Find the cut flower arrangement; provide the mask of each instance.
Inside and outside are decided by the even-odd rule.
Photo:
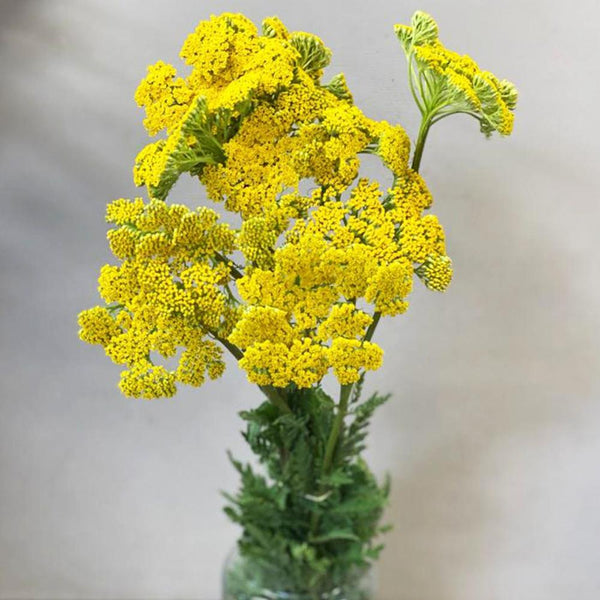
[[[431,290],[444,291],[453,276],[442,227],[430,210],[433,198],[418,171],[430,126],[459,112],[476,118],[484,135],[511,133],[517,93],[513,84],[481,69],[472,59],[449,50],[439,41],[437,24],[428,14],[416,12],[410,26],[396,25],[395,32],[407,59],[408,84],[423,119],[413,148],[403,127],[369,117],[356,106],[343,74],[321,81],[332,53],[315,34],[288,31],[277,17],[264,20],[261,31],[242,14],[224,14],[200,23],[184,42],[180,56],[190,68],[184,78],[162,60],[149,67],[134,96],[145,112],[144,124],[151,137],[160,136],[138,153],[133,170],[135,184],[147,188],[148,198],[118,199],[107,205],[108,241],[117,263],[101,267],[98,289],[104,303],[79,314],[80,339],[103,346],[110,359],[124,366],[119,386],[125,396],[148,398],[173,397],[178,384],[197,386],[224,373],[224,352],[229,352],[265,396],[263,403],[240,413],[245,425],[244,435],[260,468],[231,459],[241,478],[240,491],[227,497],[226,513],[242,527],[237,552],[224,570],[225,599],[288,598],[365,600],[371,598],[365,575],[380,551],[380,518],[388,497],[388,482],[379,483],[362,458],[369,420],[389,396],[360,397],[366,372],[381,368],[384,350],[373,340],[379,320],[405,313],[415,277]],[[203,184],[208,199],[231,214],[227,223],[214,208],[166,202],[176,182],[185,172]],[[390,173],[385,184],[360,176],[361,156],[377,156]],[[333,398],[321,386],[326,375],[338,381],[340,394]]]

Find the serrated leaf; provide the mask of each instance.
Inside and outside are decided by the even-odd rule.
[[[322,478],[321,480],[324,485],[335,487],[338,487],[343,485],[352,483],[353,479],[351,475],[340,469],[337,469],[329,475]]]
[[[299,65],[309,74],[316,74],[327,66],[331,59],[331,50],[325,46],[321,40],[312,34],[301,32],[294,32],[290,38],[290,42],[300,55]]]
[[[326,543],[332,541],[338,540],[342,540],[359,541],[360,538],[351,531],[347,530],[334,530],[325,534],[310,538],[310,542],[315,544],[319,544]]]

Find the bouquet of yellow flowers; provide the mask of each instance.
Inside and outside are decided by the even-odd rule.
[[[103,346],[110,359],[124,366],[119,386],[125,396],[154,398],[174,396],[178,384],[197,386],[224,373],[223,353],[228,351],[264,394],[264,403],[240,414],[246,422],[245,436],[263,471],[231,459],[241,476],[241,490],[228,497],[227,514],[242,527],[238,555],[229,565],[225,579],[226,599],[279,598],[264,591],[288,593],[287,598],[370,598],[361,580],[382,547],[376,543],[389,486],[378,482],[361,457],[369,419],[388,396],[360,397],[365,373],[382,367],[383,349],[372,340],[380,319],[405,313],[415,274],[431,290],[444,291],[452,279],[452,262],[446,254],[444,230],[430,210],[432,197],[418,171],[430,126],[449,115],[463,112],[477,119],[484,134],[510,135],[517,95],[514,85],[480,69],[472,59],[446,49],[439,40],[437,24],[430,15],[417,11],[410,26],[399,25],[394,29],[408,60],[408,84],[423,118],[413,150],[403,127],[367,117],[354,103],[343,74],[321,81],[332,53],[315,34],[288,31],[277,17],[264,20],[261,33],[243,14],[224,14],[200,23],[184,42],[180,56],[190,68],[184,78],[162,60],[150,66],[134,97],[145,110],[144,124],[150,136],[159,136],[138,153],[133,170],[135,184],[146,187],[149,199],[118,199],[107,205],[108,241],[117,263],[101,267],[98,289],[104,303],[79,314],[80,339]],[[204,185],[208,199],[232,215],[227,222],[210,206],[191,207],[166,201],[176,181],[186,172]],[[360,176],[361,155],[376,155],[391,173],[388,185]],[[339,398],[332,399],[320,385],[330,371],[339,383]]]

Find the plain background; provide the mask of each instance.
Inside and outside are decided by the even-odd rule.
[[[401,122],[414,137],[418,114],[408,95],[404,59],[391,27],[421,8],[436,16],[446,45],[472,55],[480,65],[516,82],[521,94],[512,138],[485,140],[474,121],[462,116],[447,120],[431,130],[422,170],[435,196],[434,211],[445,226],[456,279],[444,296],[417,287],[408,314],[383,323],[376,336],[386,353],[384,369],[369,377],[368,388],[395,393],[374,422],[368,458],[377,473],[391,472],[394,488],[387,519],[395,524],[379,565],[380,600],[595,600],[600,597],[600,431],[599,375],[600,275],[598,254],[600,129],[597,25],[600,13],[597,0],[569,3],[544,0],[474,1],[212,1],[0,1],[0,598],[5,599],[218,599],[221,565],[238,532],[223,515],[219,490],[235,490],[237,479],[224,450],[246,457],[237,412],[261,399],[233,364],[224,378],[199,389],[182,389],[174,399],[148,402],[122,398],[116,390],[119,370],[99,349],[77,340],[76,313],[97,303],[96,280],[99,267],[109,260],[103,219],[106,201],[137,194],[131,180],[132,159],[147,140],[132,95],[148,64],[160,59],[175,63],[182,42],[198,21],[221,11],[243,12],[255,21],[277,13],[291,29],[317,32],[334,51],[329,75],[344,71],[359,106],[371,117]],[[177,201],[203,203],[202,189],[185,181],[174,190]]]

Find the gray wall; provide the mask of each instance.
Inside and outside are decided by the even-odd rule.
[[[233,364],[224,378],[199,390],[185,388],[172,400],[146,402],[122,398],[115,389],[119,371],[97,347],[84,346],[76,337],[75,313],[96,303],[96,270],[110,259],[105,242],[104,206],[112,198],[136,195],[131,179],[132,159],[147,140],[132,95],[147,65],[159,58],[174,62],[183,39],[199,20],[224,10],[243,12],[256,21],[275,12],[292,28],[319,33],[334,51],[332,72],[345,71],[358,103],[369,116],[402,122],[414,136],[418,115],[407,94],[404,60],[391,28],[420,8],[435,14],[447,45],[472,55],[485,67],[516,82],[521,93],[514,136],[486,142],[471,119],[457,117],[434,128],[424,158],[423,171],[436,197],[435,211],[445,226],[456,271],[454,283],[445,296],[418,289],[407,314],[384,324],[376,336],[386,352],[385,368],[370,377],[368,385],[396,396],[375,420],[369,456],[377,473],[392,472],[393,496],[387,519],[395,524],[380,563],[380,600],[594,600],[600,597],[600,422],[598,344],[600,284],[597,250],[599,210],[598,1],[527,1],[484,2],[475,0],[254,2],[105,0],[0,1],[0,338],[0,598],[154,599],[171,598],[218,599],[220,564],[238,533],[221,512],[220,489],[234,490],[237,479],[225,456],[226,447],[245,457],[237,411],[259,402],[259,396]],[[179,201],[203,202],[202,191],[186,183],[176,188]]]

